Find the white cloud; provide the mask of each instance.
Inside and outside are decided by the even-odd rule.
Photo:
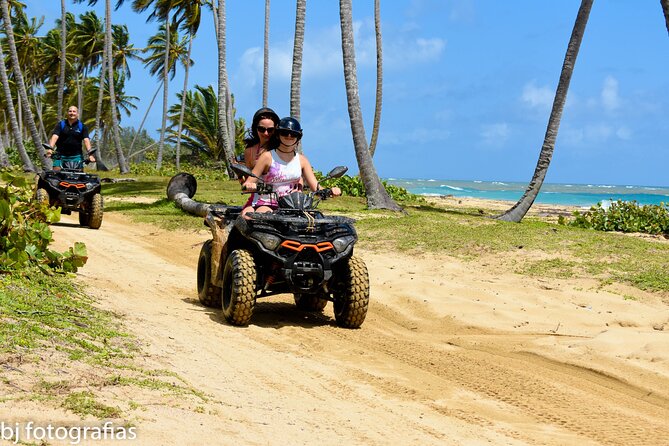
[[[554,92],[547,87],[537,87],[535,81],[531,81],[525,85],[520,99],[531,108],[551,109],[554,98]]]
[[[485,145],[500,146],[509,138],[511,132],[508,123],[496,123],[494,124],[486,125],[482,127],[481,137]]]
[[[446,45],[446,40],[439,38],[417,38],[413,40],[403,40],[391,41],[383,48],[384,64],[390,67],[403,67],[412,64],[428,62],[432,62],[440,58],[444,52]]]
[[[624,140],[630,140],[632,139],[633,133],[631,129],[625,126],[622,126],[616,130],[616,135],[619,139]]]
[[[615,78],[611,76],[607,76],[604,81],[601,93],[601,98],[602,104],[605,110],[609,112],[615,111],[620,105],[620,100],[618,92],[618,82]]]

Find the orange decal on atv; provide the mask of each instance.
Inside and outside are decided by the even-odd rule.
[[[86,187],[86,184],[82,183],[70,183],[63,181],[62,181],[58,184],[61,186],[66,188],[69,187],[74,187],[78,189],[81,189]]]
[[[293,250],[299,252],[306,248],[309,248],[313,249],[317,252],[321,252],[333,249],[333,246],[331,242],[321,242],[317,244],[301,244],[300,242],[291,240],[285,240],[281,245],[282,247]]]

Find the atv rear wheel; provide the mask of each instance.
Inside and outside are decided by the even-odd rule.
[[[216,308],[221,306],[221,288],[213,285],[211,281],[211,250],[212,240],[207,240],[202,247],[199,255],[197,271],[197,288],[199,300],[204,306]]]
[[[46,189],[40,188],[36,190],[36,200],[39,204],[43,204],[47,206],[47,208],[50,204],[50,200],[49,195]]]
[[[227,322],[233,325],[241,326],[248,325],[251,318],[256,299],[256,289],[257,272],[254,260],[250,252],[243,249],[238,249],[230,253],[224,269],[223,278],[222,303],[223,314]]]
[[[334,311],[336,322],[340,327],[349,328],[359,328],[364,321],[367,313],[369,301],[369,280],[367,268],[363,260],[357,257],[351,257],[336,273],[337,277],[334,293]]]
[[[89,217],[88,224],[91,229],[97,229],[101,226],[103,217],[103,198],[100,193],[96,193],[92,198],[90,204]]]
[[[295,303],[298,309],[305,311],[316,312],[320,312],[324,309],[327,304],[328,300],[323,298],[322,295],[316,294],[302,294],[294,293],[294,299]]]
[[[88,226],[90,223],[90,215],[81,209],[78,213],[79,215],[79,222],[81,226]]]

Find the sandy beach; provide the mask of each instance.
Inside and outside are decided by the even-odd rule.
[[[620,283],[603,284],[593,279],[534,279],[500,267],[492,256],[470,262],[442,255],[370,251],[362,247],[357,251],[369,268],[371,299],[368,317],[360,330],[343,330],[334,325],[331,304],[321,316],[295,311],[291,296],[276,296],[259,303],[249,328],[232,327],[222,322],[219,312],[200,306],[195,290],[195,269],[201,244],[209,237],[205,230],[168,232],[111,212],[97,235],[87,240],[90,260],[77,276],[102,306],[117,313],[140,342],[143,353],[135,359],[144,368],[170,371],[207,397],[166,393],[109,384],[105,370],[78,368],[57,355],[36,364],[11,364],[0,387],[7,397],[0,404],[0,418],[20,422],[96,423],[93,419],[82,420],[63,409],[17,398],[35,382],[34,373],[43,367],[42,379],[92,380],[100,384],[90,387],[107,404],[121,408],[125,415],[114,423],[137,426],[137,445],[268,444],[575,445],[667,445],[669,428],[669,296],[645,292]],[[57,246],[66,247],[82,235],[73,218],[65,216],[63,224],[53,226]],[[508,203],[447,198],[438,199],[444,206],[506,210]],[[570,213],[569,208],[535,206],[532,214]]]

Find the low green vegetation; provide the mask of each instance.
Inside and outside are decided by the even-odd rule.
[[[62,253],[52,250],[48,246],[52,241],[52,233],[48,225],[60,220],[60,209],[51,209],[45,204],[38,203],[34,198],[34,190],[24,175],[16,171],[8,170],[3,170],[0,175],[0,271],[15,271],[33,267],[38,268],[45,272],[74,272],[86,262],[87,257],[85,245],[81,243],[77,243],[67,251]]]
[[[382,251],[393,250],[413,253],[426,252],[502,266],[518,273],[532,276],[562,278],[595,277],[603,283],[622,282],[647,290],[669,292],[669,275],[665,269],[669,256],[669,244],[661,240],[632,237],[616,232],[595,231],[574,225],[556,224],[529,215],[519,224],[499,221],[491,218],[494,214],[491,210],[432,204],[419,197],[406,194],[400,202],[405,209],[404,213],[366,210],[365,198],[352,196],[345,192],[345,196],[327,200],[318,207],[325,212],[348,215],[355,218],[361,247]],[[138,221],[154,224],[170,229],[203,229],[202,218],[186,214],[164,197],[168,178],[161,179],[162,193],[158,194],[160,187],[155,177],[139,178],[133,183],[119,183],[105,187],[103,193],[110,196],[106,210],[126,213]],[[246,201],[248,195],[241,195],[238,181],[201,179],[196,176],[199,185],[194,199],[201,202],[240,205]],[[150,203],[112,201],[115,195],[161,197]],[[351,179],[342,176],[344,184]]]
[[[659,235],[662,234],[669,237],[669,204],[653,205],[640,205],[635,201],[627,202],[618,200],[606,208],[599,203],[588,211],[582,213],[577,211],[573,213],[575,219],[568,221],[563,217],[559,222],[566,225],[603,231],[635,232]]]

